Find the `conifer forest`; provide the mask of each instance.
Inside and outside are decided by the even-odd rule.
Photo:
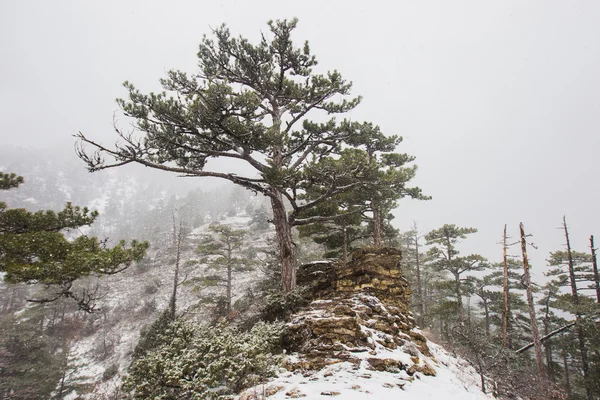
[[[479,3],[433,2],[371,5],[349,2],[285,4],[262,0],[251,5],[225,1],[219,4],[106,2],[101,5],[73,2],[0,5],[0,49],[7,56],[1,74],[0,193],[0,399],[223,399],[256,400],[340,398],[593,400],[600,398],[600,218],[595,211],[597,198],[600,98],[598,24],[600,6],[592,2]]]

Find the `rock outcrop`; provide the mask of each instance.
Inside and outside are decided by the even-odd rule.
[[[311,304],[290,317],[284,337],[284,344],[289,352],[284,359],[284,367],[272,381],[248,389],[239,395],[238,400],[284,400],[296,398],[313,399],[335,397],[362,400],[386,398],[400,398],[410,400],[432,399],[473,400],[491,400],[490,396],[481,393],[478,386],[479,378],[475,370],[462,360],[452,357],[440,347],[428,342],[415,325],[409,309],[410,288],[402,272],[400,250],[385,248],[381,249],[364,249],[354,253],[350,262],[345,264],[324,261],[311,263],[300,268],[298,272],[298,283],[308,288]]]
[[[421,363],[420,356],[431,356],[426,341],[417,329],[409,309],[410,289],[401,269],[401,251],[389,248],[377,249],[367,248],[354,253],[350,262],[344,265],[336,262],[317,262],[305,265],[298,270],[298,283],[307,287],[312,301],[306,309],[292,316],[284,338],[284,345],[288,350],[300,354],[298,360],[288,363],[288,369],[318,370],[327,365],[343,361],[359,364],[364,360],[374,369],[406,370],[415,372],[421,370],[434,374],[434,370]],[[410,366],[396,360],[377,358],[378,348],[393,350],[402,347],[414,358]]]

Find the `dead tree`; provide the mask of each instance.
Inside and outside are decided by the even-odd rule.
[[[521,244],[523,259],[524,274],[523,276],[525,281],[524,283],[527,295],[527,300],[529,308],[533,345],[535,349],[536,361],[540,374],[544,374],[544,368],[543,357],[537,322],[531,281],[529,264],[527,254],[527,245],[525,232],[523,223],[520,223],[520,228]]]
[[[508,328],[509,306],[509,286],[508,273],[507,250],[507,226],[505,223],[504,227],[503,240],[503,298],[502,321],[502,327],[503,347],[508,349],[509,345]]]
[[[590,246],[592,258],[594,286],[595,286],[596,294],[597,298],[597,302],[600,303],[600,279],[598,269],[596,253],[596,249],[594,246],[594,237],[595,236],[591,235],[589,241],[590,239]]]
[[[588,400],[593,400],[593,395],[589,383],[589,366],[585,341],[585,337],[583,327],[581,323],[582,317],[580,309],[579,310],[580,304],[579,296],[576,284],[575,271],[572,252],[570,242],[568,230],[565,216],[563,216],[563,227],[565,236],[567,252],[570,284],[572,293],[572,301],[575,308],[575,314],[577,325],[577,334],[583,373],[586,389],[586,393]]]

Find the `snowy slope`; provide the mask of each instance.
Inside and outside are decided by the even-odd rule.
[[[337,363],[311,374],[298,372],[294,373],[285,371],[268,383],[248,390],[236,398],[239,400],[249,400],[266,398],[270,400],[280,400],[293,398],[322,399],[333,396],[345,400],[389,399],[418,400],[436,399],[445,400],[482,400],[495,398],[482,393],[479,386],[479,377],[475,370],[465,361],[452,356],[439,346],[429,342],[427,343],[434,357],[427,361],[435,370],[437,376],[426,376],[417,371],[411,378],[405,370],[398,373],[369,370],[369,364],[363,360],[358,367],[348,362]],[[378,350],[379,356],[401,360],[411,357],[400,348],[395,350]]]

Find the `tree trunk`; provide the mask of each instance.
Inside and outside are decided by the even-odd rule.
[[[464,317],[463,308],[461,287],[460,276],[458,273],[454,273],[455,281],[455,292],[457,299],[457,304],[459,320],[461,323],[464,322]],[[446,234],[447,261],[448,265],[448,270],[452,271],[453,268],[452,263],[452,247],[450,242],[450,238],[448,234]]]
[[[502,321],[502,329],[503,345],[506,350],[509,346],[508,329],[509,305],[509,290],[507,254],[507,227],[506,223],[504,227],[503,242],[503,298]]]
[[[565,350],[563,348],[562,352],[563,364],[564,368],[565,380],[565,385],[567,393],[571,393],[570,380],[569,370],[568,365],[567,354]]]
[[[547,371],[550,378],[554,381],[554,373],[552,361],[552,350],[551,341],[545,341],[544,344]],[[550,295],[549,293],[545,303],[545,315],[543,320],[544,328],[544,337],[547,337],[550,332],[549,320],[550,316]]]
[[[61,378],[59,389],[57,394],[57,398],[59,399],[63,399],[63,393],[65,384],[66,372],[66,367],[63,371]]]
[[[179,284],[178,280],[180,263],[182,234],[181,231],[181,220],[180,222],[179,231],[178,235],[176,232],[175,217],[173,212],[173,235],[174,243],[176,251],[176,259],[174,275],[173,286],[172,293],[169,305],[169,310],[172,318],[174,319],[176,315],[177,288]]]
[[[488,300],[484,298],[483,302],[485,319],[485,326],[486,338],[489,339],[490,335],[490,322],[489,309]]]
[[[343,259],[344,263],[347,263],[348,261],[348,242],[347,227],[344,226],[343,229]]]
[[[597,259],[596,254],[596,250],[594,246],[594,237],[592,234],[590,237],[590,247],[591,251],[593,268],[594,278],[595,289],[596,289],[597,302],[600,303],[600,276],[598,270]]]
[[[381,212],[378,204],[373,204],[373,231],[374,247],[378,248],[382,247],[382,225]]]
[[[575,307],[575,313],[577,325],[577,333],[583,373],[587,396],[588,400],[593,400],[593,396],[589,381],[589,367],[584,333],[582,325],[580,324],[581,320],[581,313],[579,309],[580,303],[575,279],[574,266],[567,225],[565,216],[563,216],[563,225],[565,236],[567,249],[568,265],[571,289],[572,291],[572,300]]]
[[[231,239],[229,236],[227,239],[227,271],[226,294],[227,301],[226,310],[226,315],[228,318],[231,313],[232,307],[232,268],[233,268],[232,264],[233,260],[232,259],[232,254]]]
[[[462,298],[462,294],[460,276],[459,274],[454,274],[455,278],[455,293],[457,300],[457,305],[459,316],[459,321],[462,322],[464,321],[463,305]]]
[[[479,353],[476,354],[476,359],[478,368],[477,369],[480,376],[481,390],[484,393],[486,393],[485,377],[483,363],[481,357]]]
[[[532,291],[532,287],[531,283],[527,253],[527,246],[523,223],[520,223],[520,229],[521,243],[523,259],[524,275],[526,287],[527,299],[529,310],[531,323],[532,337],[534,345],[537,365],[540,374],[544,374],[544,366],[541,345],[535,311],[535,306]]]
[[[276,234],[282,271],[282,290],[287,293],[293,290],[296,285],[296,272],[297,262],[295,256],[295,251],[292,238],[292,228],[289,222],[282,195],[274,187],[270,198],[273,212],[273,218]]]
[[[414,230],[415,252],[416,273],[417,285],[417,295],[419,303],[418,307],[420,315],[420,319],[422,320],[424,312],[424,301],[422,287],[420,267],[419,246],[419,239],[416,225],[415,223]]]

